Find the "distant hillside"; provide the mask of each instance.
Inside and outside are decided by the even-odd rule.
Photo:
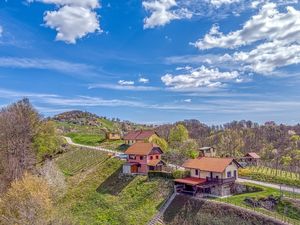
[[[53,117],[54,122],[55,121],[62,122],[74,123],[73,124],[81,125],[100,126],[100,120],[99,122],[100,117],[95,114],[92,114],[92,113],[75,110],[73,111],[65,112],[57,115]]]

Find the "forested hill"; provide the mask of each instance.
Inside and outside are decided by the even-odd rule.
[[[240,121],[235,121],[222,125],[208,126],[196,120],[186,120],[170,125],[163,125],[156,128],[157,132],[163,137],[167,139],[170,131],[176,124],[183,124],[187,129],[191,138],[196,140],[199,146],[214,146],[217,150],[219,155],[240,156],[247,152],[251,151],[258,152],[264,159],[273,159],[279,157],[290,157],[285,159],[294,158],[299,155],[300,143],[300,124],[293,126],[280,124],[280,126],[273,122],[267,122],[262,125],[249,121],[244,120]]]

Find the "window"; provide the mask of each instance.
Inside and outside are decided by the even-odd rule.
[[[132,160],[136,159],[134,155],[129,155],[129,159],[134,159]]]
[[[150,160],[154,159],[153,158],[153,156],[150,156]]]
[[[199,174],[199,172],[197,168],[195,171],[195,175],[198,176]]]
[[[143,160],[143,156],[140,156],[140,160]]]
[[[231,171],[228,171],[227,173],[227,177],[230,178],[231,176]]]
[[[157,154],[156,159],[159,159],[159,156]]]

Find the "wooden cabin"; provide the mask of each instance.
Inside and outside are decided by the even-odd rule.
[[[149,170],[150,171],[162,171],[165,164],[162,160],[161,157],[163,153],[163,152],[160,147],[152,143],[137,142],[129,147],[125,152],[127,156],[127,161],[123,166],[123,173],[128,174],[147,174]]]
[[[110,132],[106,133],[106,138],[109,140],[120,140],[121,138],[121,134],[117,132]]]
[[[204,157],[216,157],[216,151],[214,147],[203,147],[199,149],[200,153],[199,152],[199,156]]]

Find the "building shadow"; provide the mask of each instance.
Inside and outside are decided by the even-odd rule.
[[[122,167],[120,167],[103,182],[96,190],[99,193],[106,194],[117,195],[122,192],[122,191],[130,182],[134,180],[134,176],[130,176],[122,174]]]

